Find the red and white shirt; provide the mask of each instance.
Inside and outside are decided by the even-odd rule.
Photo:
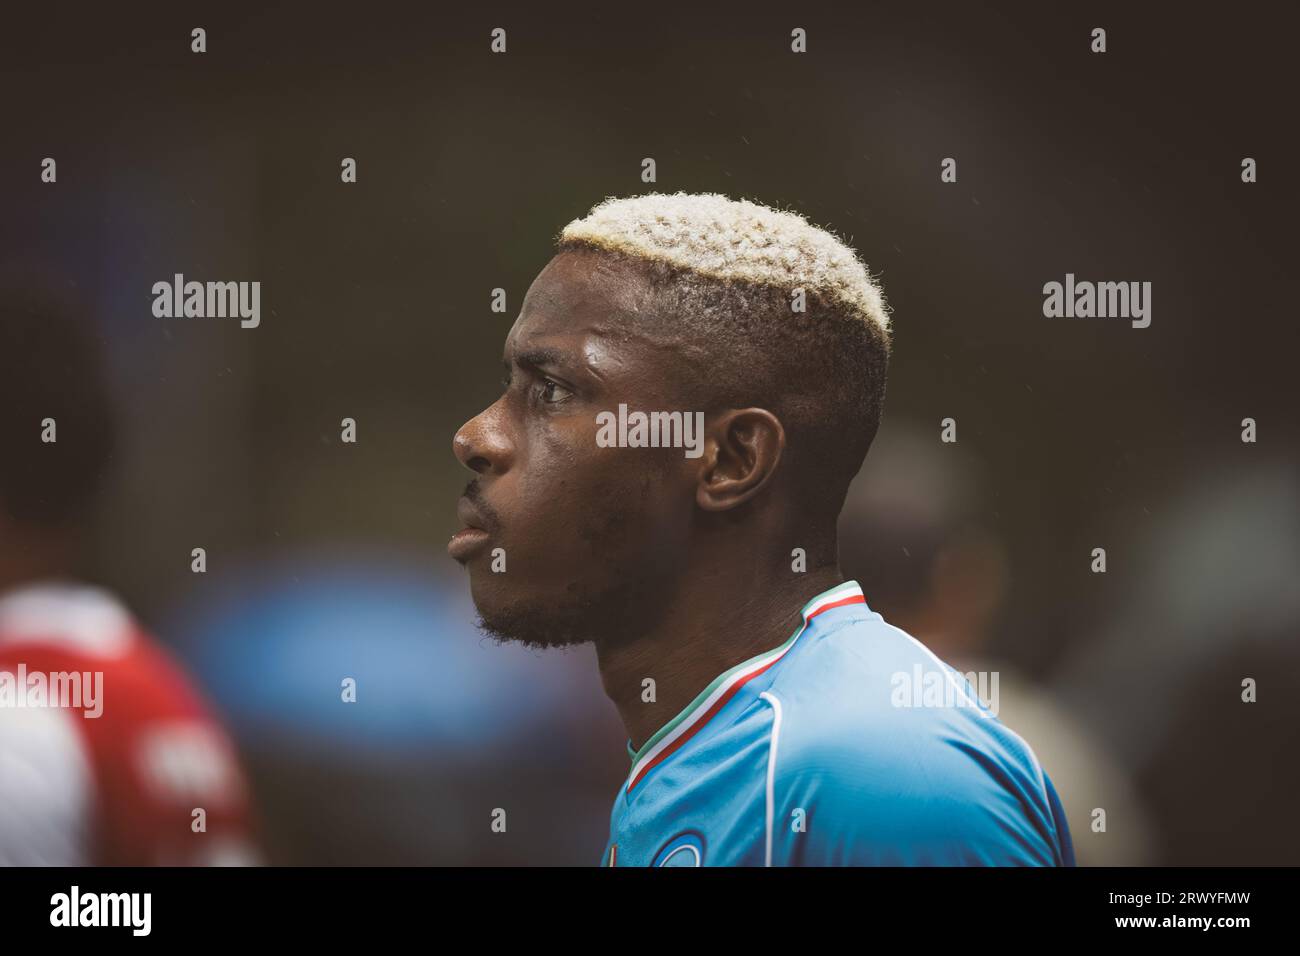
[[[0,594],[0,865],[206,865],[259,863],[253,834],[247,787],[233,747],[219,723],[171,657],[147,635],[114,597],[101,589],[73,583],[45,582]]]

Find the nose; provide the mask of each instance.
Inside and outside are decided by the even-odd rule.
[[[502,473],[509,468],[513,449],[512,445],[501,420],[501,402],[498,401],[464,424],[456,433],[453,440],[453,452],[461,463],[477,474]]]

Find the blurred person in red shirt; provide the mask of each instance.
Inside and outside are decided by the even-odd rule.
[[[0,279],[0,865],[195,865],[257,862],[246,785],[230,741],[186,676],[113,595],[76,578],[92,501],[112,453],[112,423],[97,339],[51,291]]]

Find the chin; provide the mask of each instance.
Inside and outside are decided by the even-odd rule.
[[[578,605],[567,609],[563,602],[566,594],[550,592],[539,593],[534,589],[524,589],[488,572],[495,580],[472,579],[471,593],[479,617],[477,625],[481,631],[502,642],[518,643],[535,648],[557,648],[581,645],[591,641],[589,612]]]
[[[507,611],[508,605],[508,589],[501,579],[503,575],[494,574],[489,568],[466,565],[469,574],[471,598],[478,613],[485,619],[492,619]]]
[[[537,617],[528,613],[511,610],[493,614],[480,611],[477,626],[483,633],[503,643],[513,643],[536,649],[567,648],[589,643],[591,639],[564,624]]]

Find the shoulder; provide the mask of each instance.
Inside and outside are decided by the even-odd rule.
[[[872,612],[863,612],[817,635],[797,652],[771,685],[770,694],[783,719],[782,751],[792,765],[832,764],[868,773],[879,767],[932,762],[936,754],[947,750],[953,728],[979,736],[984,710],[966,677],[939,659],[921,643]]]
[[[16,654],[18,650],[107,662],[120,659],[130,653],[135,640],[135,625],[131,613],[107,591],[87,585],[62,581],[34,584],[0,595],[0,654]]]
[[[918,643],[874,614],[828,632],[764,695],[778,715],[773,726],[772,804],[774,818],[805,826],[802,838],[785,840],[791,851],[814,857],[809,862],[941,863],[1053,862],[1051,810],[1041,769],[1031,749],[980,705],[966,679]],[[914,695],[912,684],[919,680],[943,691],[937,696]]]

